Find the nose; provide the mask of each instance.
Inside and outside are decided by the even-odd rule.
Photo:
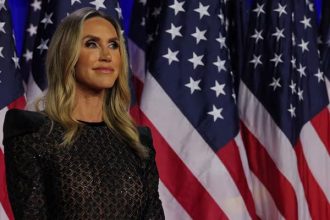
[[[103,61],[110,62],[111,60],[111,53],[110,49],[106,47],[107,48],[102,48],[100,52],[100,60]]]

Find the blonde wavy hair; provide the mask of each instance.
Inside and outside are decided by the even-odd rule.
[[[147,148],[141,144],[138,131],[129,113],[130,98],[130,93],[128,83],[128,62],[124,39],[121,33],[121,28],[117,22],[103,13],[92,8],[82,8],[67,16],[59,25],[54,34],[50,43],[46,59],[46,70],[48,78],[48,90],[44,97],[44,104],[45,112],[51,120],[58,122],[66,129],[63,139],[62,145],[69,145],[73,143],[79,132],[80,127],[84,125],[73,118],[72,113],[74,108],[76,83],[74,78],[75,70],[75,66],[78,60],[79,56],[82,34],[82,29],[84,21],[93,17],[100,17],[109,21],[114,27],[118,35],[120,52],[122,60],[122,68],[115,83],[112,88],[108,89],[103,101],[103,119],[108,127],[113,132],[123,141],[129,144],[138,155],[142,158],[146,158],[148,154]]]

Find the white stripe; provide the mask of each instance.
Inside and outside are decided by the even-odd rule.
[[[145,68],[145,52],[138,47],[132,40],[128,39],[128,43],[129,57],[130,58],[129,62],[131,65],[132,70],[134,71],[133,74],[142,82],[144,82],[145,74],[146,73]]]
[[[5,211],[2,206],[1,201],[0,204],[0,220],[9,220],[9,219]]]
[[[141,109],[144,113],[152,122],[176,153],[189,168],[194,175],[210,194],[225,213],[229,219],[250,219],[249,213],[241,196],[232,178],[218,157],[207,144],[204,140],[163,90],[153,77],[148,72],[145,83],[142,98]]]
[[[324,76],[326,85],[328,96],[329,98],[330,96],[330,82],[326,76],[325,78]]]
[[[164,184],[160,181],[159,184],[159,191],[160,197],[164,211],[165,215],[165,219],[172,220],[180,219],[181,220],[190,220],[192,219],[188,214],[183,208],[180,204],[172,195],[168,190]]]
[[[284,219],[284,218],[281,214],[277,208],[275,203],[273,199],[268,191],[264,186],[262,182],[260,182],[258,178],[257,178],[252,172],[251,177],[253,184],[252,196],[253,196],[256,208],[256,213],[261,219],[278,220]]]
[[[3,127],[5,116],[6,113],[8,109],[6,108],[8,107],[4,107],[4,108],[0,110],[0,130],[1,128],[0,133],[0,151],[1,149],[3,153],[4,152],[3,145],[2,147],[3,135]]]
[[[288,180],[291,184],[296,193],[298,208],[298,219],[311,219],[302,184],[299,176],[295,152],[288,139],[278,127],[264,107],[249,90],[245,84],[241,80],[239,90],[239,98],[238,102],[240,115],[241,119],[247,127],[264,147],[280,171]]]
[[[307,123],[303,128],[300,135],[304,156],[305,156],[308,166],[313,174],[314,178],[315,178],[325,194],[329,204],[330,198],[330,159],[329,154],[326,149],[326,148],[319,138],[319,137],[311,123]]]
[[[32,74],[30,74],[29,77],[28,83],[26,87],[26,107],[27,110],[33,111],[37,110],[35,108],[35,103],[37,99],[43,96],[43,91],[39,88],[34,79]]]

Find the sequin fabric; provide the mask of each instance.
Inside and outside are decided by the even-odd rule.
[[[131,149],[128,145],[122,142],[102,123],[85,123],[78,138],[72,146],[63,148],[59,146],[64,129],[55,122],[51,133],[49,133],[51,121],[47,120],[38,131],[16,136],[8,139],[4,142],[5,148],[6,175],[9,195],[15,219],[158,219],[165,219],[158,192],[158,174],[155,162],[155,153],[151,145],[149,159],[141,160]],[[143,142],[151,144],[150,134],[144,135],[140,139],[150,139]]]

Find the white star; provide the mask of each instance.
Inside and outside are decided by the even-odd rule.
[[[253,10],[255,13],[256,11],[258,18],[261,13],[265,14],[265,12],[263,8],[264,6],[264,4],[260,5],[257,3],[257,8],[256,8]]]
[[[216,80],[215,82],[215,86],[210,88],[210,89],[215,91],[216,93],[216,97],[217,97],[221,94],[226,95],[225,91],[224,90],[225,84],[219,84]]]
[[[213,105],[213,110],[207,113],[212,116],[213,116],[214,123],[218,118],[220,119],[224,119],[222,115],[221,114],[223,110],[223,108],[219,108],[219,109],[215,107],[217,106]]]
[[[259,40],[263,40],[264,38],[263,39],[262,34],[263,30],[262,29],[259,33],[255,28],[255,34],[251,36],[251,38],[255,38],[255,43],[258,43]]]
[[[34,0],[34,2],[29,6],[33,7],[33,11],[35,12],[39,10],[41,10],[41,6],[42,2],[38,0]]]
[[[40,54],[42,54],[43,50],[47,50],[48,48],[47,44],[49,40],[50,39],[45,40],[41,39],[41,44],[36,48],[40,50]]]
[[[293,32],[291,37],[292,41],[292,45],[295,46],[296,44],[296,38]]]
[[[32,24],[29,25],[31,26],[27,29],[27,33],[28,31],[30,36],[31,37],[37,33],[37,26],[35,26]]]
[[[210,16],[210,15],[207,10],[208,10],[209,6],[210,5],[204,6],[200,3],[199,2],[199,6],[196,10],[195,8],[194,11],[198,12],[201,20],[204,15],[206,16]]]
[[[207,40],[205,36],[206,30],[202,31],[200,31],[196,26],[196,32],[192,34],[191,35],[196,38],[196,43],[197,45],[200,41],[201,40]]]
[[[222,70],[226,71],[227,70],[225,66],[226,61],[225,60],[221,60],[219,56],[217,56],[217,61],[212,63],[216,66],[217,66],[218,70],[218,72],[222,72],[220,71]]]
[[[98,10],[101,8],[105,8],[106,10],[105,4],[104,6],[104,1],[106,0],[95,0],[92,2],[89,3],[93,5],[94,5],[97,11]]]
[[[190,82],[184,85],[190,89],[191,94],[194,94],[192,93],[196,90],[201,90],[201,87],[200,89],[199,84],[201,80],[196,80],[195,82],[191,76],[190,78]]]
[[[27,63],[30,59],[31,61],[33,57],[33,52],[27,49],[25,53],[22,55],[26,58],[25,59]]]
[[[169,65],[174,61],[180,62],[179,61],[177,57],[176,57],[179,51],[170,51],[172,50],[168,48],[168,53],[162,56],[167,59],[168,59],[168,63]]]
[[[216,42],[217,40],[220,44],[220,48],[222,49],[223,47],[226,48],[227,48],[226,42],[226,38],[221,35],[223,34],[219,33],[219,38],[216,38]]]
[[[0,22],[0,31],[4,33],[6,33],[6,32],[4,28],[5,22]]]
[[[277,87],[281,87],[280,82],[280,78],[276,79],[277,78],[273,77],[273,82],[270,84],[268,85],[274,88],[272,89],[275,91]]]
[[[179,11],[185,12],[185,10],[183,8],[184,3],[185,3],[184,1],[180,2],[179,2],[176,0],[174,0],[174,4],[169,6],[170,8],[174,9],[175,15],[177,15],[177,13],[181,12]]]
[[[147,25],[146,24],[145,21],[145,17],[143,17],[140,25],[143,26]]]
[[[165,31],[170,34],[171,34],[171,38],[172,40],[175,39],[176,36],[181,37],[182,37],[182,33],[181,35],[180,30],[182,27],[182,26],[175,27],[172,22],[171,24],[171,28]]]
[[[118,18],[122,19],[120,18],[123,18],[122,14],[122,10],[119,4],[120,3],[117,3],[117,7],[115,8],[116,12],[117,10]]]
[[[293,55],[292,58],[290,62],[291,62],[293,70],[294,69],[296,68],[296,59]]]
[[[306,51],[309,51],[308,46],[309,42],[308,41],[306,42],[305,43],[303,39],[301,39],[301,44],[298,44],[299,47],[301,47],[303,53],[306,49]]]
[[[6,6],[5,5],[5,0],[0,0],[0,12],[2,9],[7,10]]]
[[[281,58],[282,54],[277,55],[275,52],[274,57],[274,58],[269,61],[271,61],[275,63],[275,67],[277,67],[278,63],[283,63],[283,60]]]
[[[153,38],[153,34],[149,34],[147,39],[147,43],[150,44],[154,39]]]
[[[2,52],[3,48],[4,47],[0,47],[0,57],[4,58],[4,56]]]
[[[308,27],[312,28],[310,27],[312,27],[310,23],[311,18],[309,18],[307,19],[305,15],[304,18],[304,19],[299,22],[302,23],[304,25],[304,29],[306,29]]]
[[[301,89],[299,87],[298,90],[297,94],[299,98],[299,101],[302,101],[303,99],[303,90],[299,90]]]
[[[20,68],[19,63],[19,59],[16,55],[16,53],[14,53],[14,57],[13,55],[12,59],[15,65],[15,69],[19,68],[18,69]]]
[[[51,18],[53,14],[53,13],[48,14],[46,13],[45,12],[45,16],[41,22],[42,23],[44,23],[44,28],[46,28],[48,24],[53,24],[52,20],[51,19]]]
[[[144,5],[146,5],[147,0],[140,0],[138,1]]]
[[[296,83],[293,82],[293,80],[291,80],[291,84],[289,86],[291,90],[292,94],[293,94],[297,93],[296,88]]]
[[[193,57],[188,60],[189,61],[192,63],[193,63],[193,69],[197,69],[195,68],[199,65],[204,66],[203,61],[202,63],[202,59],[204,55],[198,56],[193,52]]]
[[[76,2],[81,3],[80,0],[71,0],[71,6]]]
[[[285,38],[284,33],[283,35],[284,28],[282,29],[280,29],[276,27],[276,32],[273,33],[272,36],[275,36],[277,41],[281,40],[279,39],[281,38]]]
[[[279,13],[279,17],[283,14],[287,14],[286,10],[285,9],[287,5],[282,6],[279,2],[278,7],[279,8],[273,10]]]
[[[253,53],[253,58],[250,62],[249,60],[249,63],[253,63],[254,64],[254,68],[256,68],[258,64],[261,64],[262,65],[261,59],[261,55],[257,56],[254,54]]]
[[[305,70],[306,68],[306,66],[301,66],[303,65],[299,64],[299,68],[297,69],[298,73],[299,71],[300,77],[305,76],[306,76]]]
[[[324,79],[323,74],[324,76],[323,72],[320,71],[320,69],[317,70],[319,71],[315,74],[313,75],[316,76],[318,79],[318,83],[322,81],[324,81]]]
[[[290,108],[287,110],[289,111],[292,118],[295,117],[296,117],[295,110],[296,108],[291,104],[290,103]]]
[[[160,6],[159,8],[155,8],[152,14],[152,16],[157,17],[159,14],[160,16],[161,10],[162,9]]]

